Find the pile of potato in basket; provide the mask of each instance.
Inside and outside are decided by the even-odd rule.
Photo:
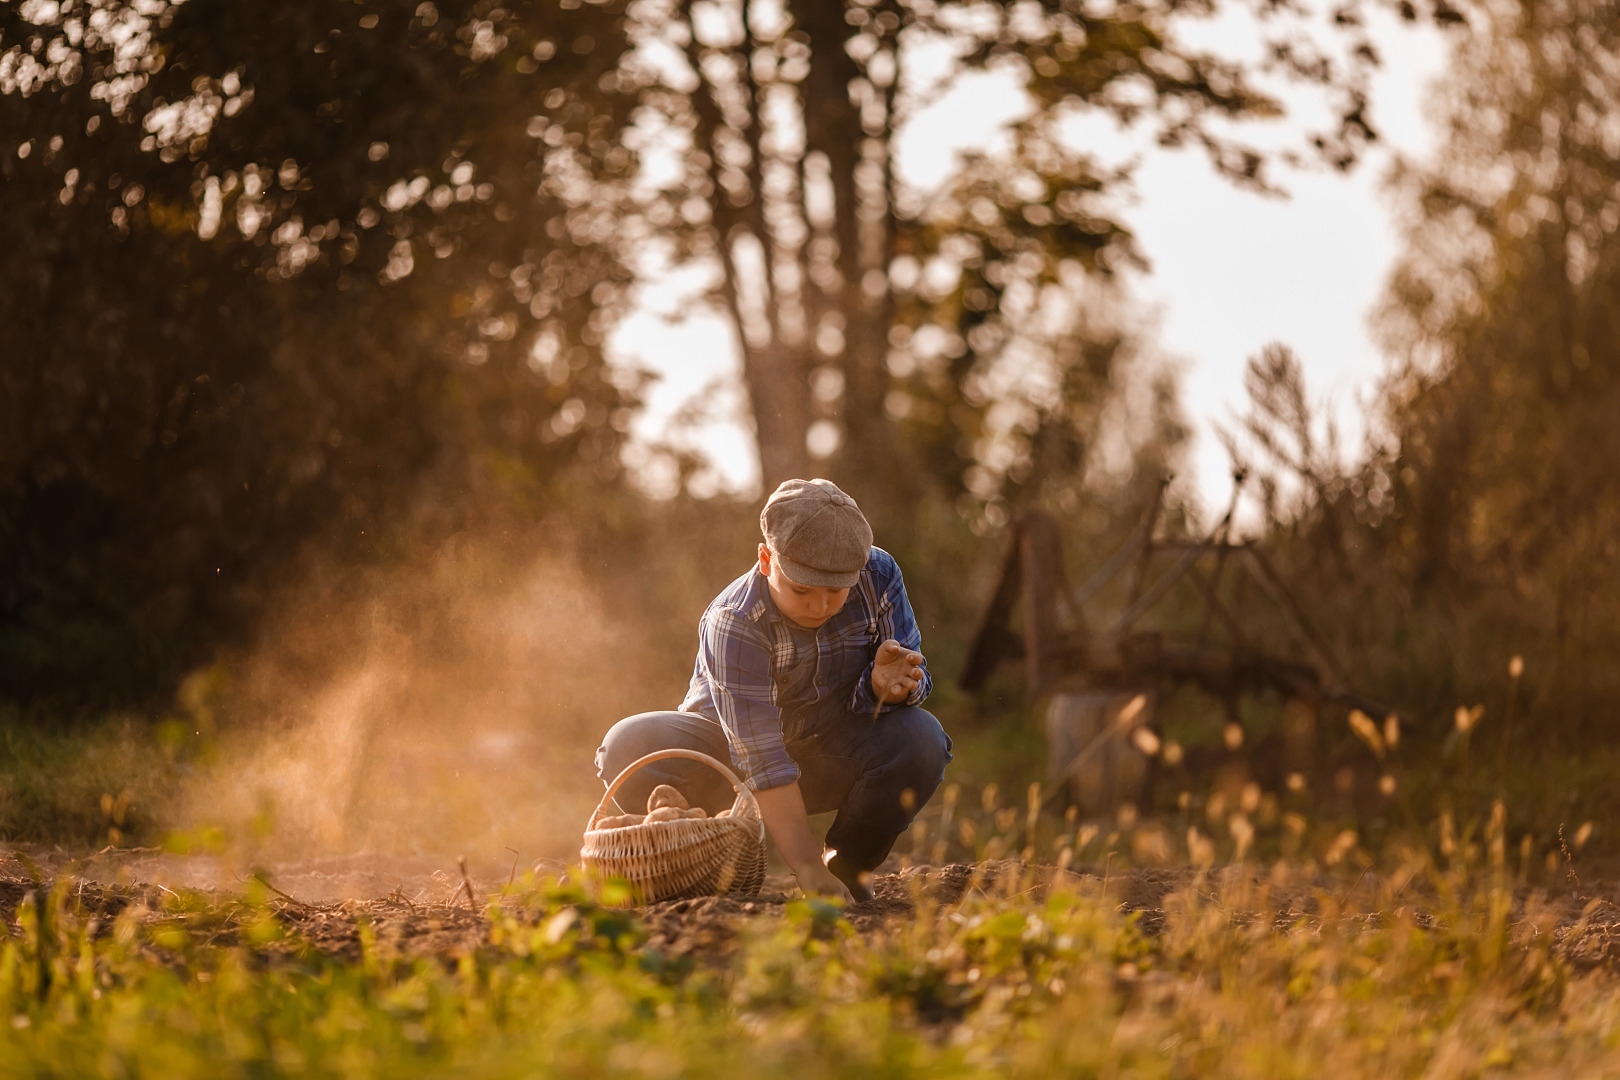
[[[599,819],[594,827],[598,829],[615,829],[644,824],[683,819],[707,818],[707,813],[702,807],[691,807],[687,799],[674,787],[666,784],[660,784],[653,789],[649,796],[646,815],[626,814]],[[714,815],[718,818],[730,816],[732,809],[728,807]]]

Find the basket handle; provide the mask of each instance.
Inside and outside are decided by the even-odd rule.
[[[738,796],[733,804],[733,816],[737,815],[739,811],[751,811],[751,816],[757,818],[761,817],[757,802],[753,793],[729,767],[714,758],[699,751],[681,748],[670,748],[648,754],[631,763],[610,783],[586,827],[587,831],[594,829],[613,801],[613,797],[627,779],[635,772],[652,763],[672,758],[685,758],[705,764],[722,774],[731,784]]]

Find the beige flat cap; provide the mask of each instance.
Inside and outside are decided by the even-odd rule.
[[[855,501],[834,484],[826,479],[794,479],[783,482],[766,501],[760,518],[764,541],[788,578],[799,585],[835,588],[853,587],[869,557],[873,538],[871,528]]]

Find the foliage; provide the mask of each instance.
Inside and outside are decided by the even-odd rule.
[[[1594,918],[1571,925],[1547,906],[1516,905],[1499,857],[1442,865],[1413,853],[1375,888],[1357,893],[1355,882],[1298,886],[1298,869],[1279,863],[1270,874],[1212,873],[1168,894],[1152,928],[1085,877],[1040,898],[1015,880],[942,910],[924,899],[916,916],[857,932],[833,904],[803,900],[745,927],[733,952],[699,964],[648,945],[638,920],[550,882],[526,881],[489,904],[486,943],[445,955],[411,957],[360,919],[357,956],[328,956],[306,945],[261,889],[225,905],[186,893],[167,897],[155,910],[132,903],[105,923],[77,906],[68,878],[39,885],[16,906],[16,928],[0,950],[0,1075],[378,1075],[737,1076],[773,1071],[797,1076],[912,1075],[967,1076],[1135,1075],[1148,1076],[1473,1076],[1490,1069],[1594,1075],[1614,1069],[1612,975],[1577,962],[1604,939]]]
[[[0,551],[14,571],[0,585],[0,659],[8,695],[138,701],[251,634],[282,585],[318,564],[393,561],[466,526],[495,504],[524,523],[542,514],[625,519],[610,503],[639,377],[607,365],[603,345],[638,273],[693,260],[715,268],[725,309],[738,324],[767,477],[808,470],[807,435],[833,455],[819,464],[859,494],[881,526],[916,520],[939,536],[965,511],[982,532],[1006,519],[1008,502],[1045,500],[1072,510],[1102,470],[1152,485],[1184,437],[1169,373],[1154,369],[1107,273],[1134,258],[1111,196],[1126,180],[1060,137],[1059,126],[1081,112],[1151,127],[1164,145],[1201,144],[1237,180],[1264,184],[1263,159],[1230,138],[1225,123],[1275,111],[1242,67],[1181,47],[1175,21],[1214,10],[1201,5],[816,4],[450,0],[403,9],[113,0],[32,0],[0,8],[0,125],[16,140],[1,157],[0,241],[32,257],[8,262],[0,302],[10,345],[0,369]],[[1007,71],[1031,96],[1010,157],[973,158],[937,193],[905,190],[892,161],[902,127],[962,72]],[[1291,36],[1280,5],[1260,4],[1279,38],[1266,64],[1323,85],[1340,120],[1318,149],[1344,166],[1371,132],[1360,82],[1372,54],[1353,3],[1339,12],[1343,57]],[[912,71],[916,49],[949,57],[942,81]]]
[[[1061,133],[1064,123],[1084,115],[1151,127],[1160,146],[1202,145],[1220,171],[1249,186],[1267,187],[1265,156],[1230,136],[1230,121],[1275,116],[1278,103],[1252,86],[1253,70],[1182,45],[1177,20],[1211,14],[1217,5],[1148,2],[1116,5],[897,2],[771,3],[735,2],[647,4],[644,35],[668,54],[648,103],[689,150],[685,172],[669,182],[661,220],[686,228],[671,257],[694,257],[713,267],[718,304],[738,330],[766,484],[818,464],[872,506],[905,505],[919,488],[934,484],[949,504],[964,492],[994,504],[1015,493],[1005,473],[1060,466],[1061,454],[1045,455],[1045,433],[1062,428],[1068,443],[1092,449],[1099,432],[1069,415],[1069,406],[1096,412],[1117,389],[1106,380],[1069,379],[1077,351],[1128,355],[1108,328],[1094,337],[1074,306],[1085,280],[1139,261],[1116,205],[1130,170],[1108,168]],[[895,171],[897,144],[907,125],[966,73],[992,71],[1014,80],[1028,93],[1031,114],[1014,125],[1011,153],[967,159],[937,191],[912,190]],[[1371,136],[1363,76],[1376,57],[1354,2],[1337,10],[1338,41],[1313,41],[1289,5],[1257,4],[1272,39],[1264,70],[1284,72],[1323,86],[1340,123],[1314,138],[1315,153],[1346,168]],[[992,388],[1009,374],[1075,396],[1033,407],[1015,388],[1009,410]],[[947,58],[943,72],[922,56],[931,51]]]
[[[307,543],[338,559],[383,552],[397,532],[444,534],[491,490],[542,506],[570,469],[611,481],[631,397],[605,373],[601,340],[629,275],[611,245],[610,210],[635,161],[619,139],[629,106],[613,80],[626,37],[616,4],[448,2],[415,7],[92,2],[6,4],[0,11],[1,243],[29,257],[7,260],[0,305],[8,336],[0,377],[0,553],[10,571],[0,585],[0,664],[9,693],[81,691],[92,673],[98,695],[137,694],[173,682],[220,635],[240,635],[288,558]]]
[[[1457,76],[1442,99],[1448,143],[1438,165],[1405,176],[1410,251],[1390,293],[1385,326],[1401,361],[1388,402],[1399,451],[1389,469],[1401,518],[1396,549],[1416,589],[1481,599],[1555,694],[1558,734],[1578,740],[1605,724],[1619,689],[1613,662],[1620,566],[1615,540],[1620,493],[1611,463],[1620,452],[1613,418],[1620,403],[1617,213],[1611,179],[1620,162],[1612,131],[1620,108],[1613,79],[1594,74],[1620,57],[1616,8],[1605,3],[1481,4],[1455,60]]]
[[[28,722],[13,709],[0,710],[0,838],[66,845],[79,849],[107,844],[159,839],[173,823],[175,789],[189,766],[188,760],[167,751],[149,724],[131,716],[112,717],[99,723],[64,726]]]
[[[1409,170],[1402,180],[1409,221],[1409,251],[1390,294],[1385,326],[1402,364],[1389,399],[1401,452],[1394,471],[1407,522],[1412,573],[1418,581],[1461,581],[1517,590],[1550,620],[1549,630],[1564,634],[1595,616],[1616,588],[1613,514],[1620,498],[1613,470],[1599,464],[1620,453],[1611,419],[1620,400],[1620,353],[1616,349],[1616,204],[1611,183],[1619,159],[1612,132],[1620,101],[1613,80],[1594,73],[1620,56],[1616,9],[1609,3],[1502,4],[1481,3],[1454,61],[1455,76],[1441,100],[1447,143],[1434,168]]]
[[[1616,168],[1614,80],[1596,73],[1620,55],[1614,5],[1603,3],[1522,4],[1507,0],[1462,6],[1451,74],[1435,97],[1445,140],[1433,163],[1396,171],[1408,246],[1377,319],[1394,359],[1367,447],[1342,447],[1311,408],[1298,359],[1279,346],[1250,362],[1251,409],[1239,453],[1259,467],[1278,556],[1366,685],[1439,738],[1458,703],[1487,704],[1486,728],[1506,722],[1505,674],[1516,656],[1527,673],[1512,690],[1542,722],[1506,735],[1576,750],[1606,723],[1620,689],[1615,673],[1616,547],[1615,413],[1620,407],[1620,353],[1616,349]]]

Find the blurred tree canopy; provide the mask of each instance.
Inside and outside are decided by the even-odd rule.
[[[1397,478],[1410,506],[1408,541],[1419,580],[1493,575],[1504,585],[1537,583],[1580,602],[1598,579],[1613,583],[1620,522],[1620,354],[1620,197],[1613,186],[1620,169],[1620,11],[1613,2],[1479,3],[1442,99],[1446,144],[1433,169],[1410,169],[1402,178],[1409,207],[1409,250],[1394,283],[1385,318],[1386,335],[1402,362],[1391,400],[1401,447]]]
[[[687,171],[670,186],[689,234],[684,251],[717,262],[719,304],[738,328],[765,484],[814,468],[834,475],[874,507],[903,503],[921,476],[952,498],[965,491],[984,504],[1000,503],[1036,475],[1086,459],[1122,352],[1117,324],[1087,343],[1086,282],[1140,261],[1114,197],[1130,178],[1064,137],[1064,124],[1089,114],[1153,128],[1159,146],[1202,145],[1217,169],[1242,185],[1267,187],[1266,156],[1235,138],[1232,122],[1280,115],[1278,102],[1253,86],[1248,67],[1179,44],[1176,19],[1215,15],[1219,4],[1161,0],[1111,4],[929,0],[662,0],[641,15],[671,48],[647,102],[685,147]],[[1270,30],[1260,70],[1310,82],[1326,93],[1334,125],[1308,138],[1313,155],[1346,169],[1375,134],[1368,113],[1365,75],[1378,58],[1357,0],[1339,4],[1314,38],[1298,5],[1265,1],[1248,6]],[[970,157],[938,191],[914,191],[896,173],[897,144],[906,126],[966,72],[1000,72],[1024,88],[1031,109],[1012,129],[1011,153]],[[1446,22],[1456,14],[1442,2],[1422,15]]]
[[[1290,569],[1319,586],[1316,598],[1353,653],[1408,702],[1443,716],[1460,703],[1499,701],[1510,657],[1523,656],[1530,697],[1543,716],[1541,733],[1577,739],[1605,729],[1620,693],[1614,643],[1620,632],[1620,209],[1620,5],[1604,0],[1482,0],[1460,6],[1451,70],[1434,98],[1443,140],[1430,165],[1403,164],[1392,183],[1403,207],[1406,247],[1377,319],[1393,361],[1372,443],[1350,463],[1310,408],[1298,359],[1279,347],[1250,362],[1249,442],[1274,469],[1270,501]]]
[[[305,544],[353,555],[406,514],[438,516],[441,530],[491,486],[538,499],[573,472],[612,480],[632,396],[605,371],[601,341],[630,277],[613,242],[612,211],[635,164],[620,138],[632,100],[615,81],[626,42],[622,5],[568,0],[304,4],[227,0],[34,0],[0,7],[0,243],[13,254],[0,269],[0,320],[6,328],[0,392],[0,664],[8,693],[49,692],[91,682],[111,694],[162,685],[216,634],[252,612],[274,566]]]
[[[1391,289],[1383,326],[1400,364],[1389,391],[1392,426],[1399,447],[1389,468],[1396,505],[1404,509],[1394,541],[1416,588],[1453,596],[1490,595],[1510,615],[1500,629],[1517,637],[1503,651],[1531,650],[1559,691],[1571,730],[1604,723],[1620,690],[1613,645],[1620,623],[1620,296],[1620,5],[1604,0],[1487,0],[1473,5],[1441,99],[1446,143],[1431,169],[1409,169],[1401,179],[1409,211],[1409,249]]]
[[[813,470],[838,476],[881,518],[925,488],[995,524],[1009,500],[1074,491],[1113,433],[1132,432],[1122,454],[1156,475],[1182,434],[1169,375],[1147,371],[1113,271],[1139,260],[1112,196],[1129,179],[1065,140],[1062,125],[1083,112],[1150,126],[1162,146],[1200,145],[1234,181],[1264,188],[1267,157],[1236,140],[1230,123],[1278,112],[1244,67],[1178,45],[1173,20],[1216,12],[1214,2],[846,0],[438,0],[291,5],[252,0],[25,0],[0,7],[0,239],[14,255],[0,270],[0,559],[0,693],[25,696],[94,687],[98,696],[167,687],[225,633],[245,631],[284,567],[306,550],[342,559],[383,557],[403,538],[446,534],[488,500],[525,508],[582,507],[616,484],[641,377],[608,361],[604,341],[652,264],[712,265],[717,304],[736,325],[766,482]],[[896,137],[960,72],[1007,71],[1030,97],[1007,154],[968,158],[937,192],[911,191],[895,174]],[[1259,67],[1320,85],[1332,105],[1332,128],[1309,138],[1313,154],[1344,168],[1373,136],[1363,84],[1375,53],[1358,0],[1334,8],[1332,47],[1297,31],[1293,3],[1247,0],[1272,37]],[[932,78],[909,71],[917,48],[948,60]]]

